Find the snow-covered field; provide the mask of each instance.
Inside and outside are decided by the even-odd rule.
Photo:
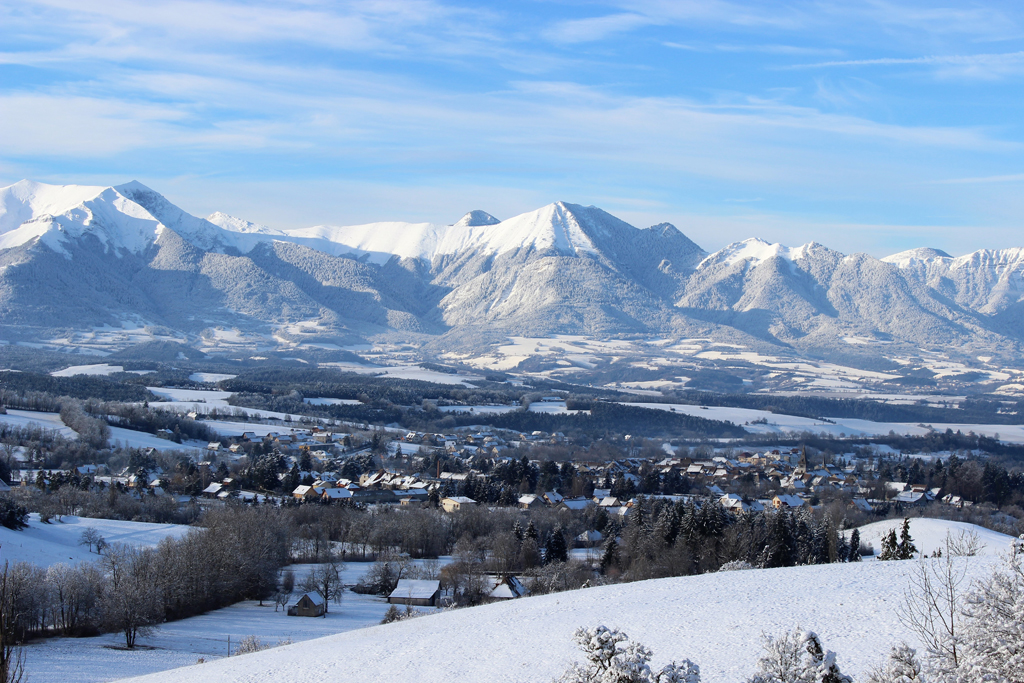
[[[521,407],[517,405],[478,405],[476,406],[440,406],[439,410],[443,412],[460,413],[472,412],[478,414],[501,414],[517,410]],[[537,413],[560,414],[575,414],[589,411],[568,411],[565,401],[538,401],[530,404],[529,411]]]
[[[57,431],[66,438],[77,438],[77,433],[63,423],[58,413],[52,413],[22,410],[8,409],[6,414],[0,414],[0,423],[10,424],[19,427],[24,427],[35,425],[45,429]]]
[[[560,674],[571,660],[580,658],[570,639],[575,628],[600,624],[621,629],[653,650],[655,666],[686,657],[699,663],[704,683],[734,683],[752,675],[760,650],[761,633],[777,634],[799,624],[820,634],[827,648],[836,651],[843,671],[858,677],[885,657],[890,644],[904,640],[916,644],[896,617],[915,561],[844,564],[732,572],[624,584],[530,598],[455,611],[345,633],[243,657],[227,659],[149,676],[139,681],[186,683],[196,680],[231,682],[328,683],[343,679],[368,683],[412,680],[423,683],[462,681],[485,683],[549,681]],[[996,559],[987,557],[968,561],[971,577],[987,575]]]
[[[113,446],[120,442],[121,446],[143,448],[152,447],[161,450],[186,450],[192,448],[203,448],[207,444],[198,442],[189,442],[182,444],[177,444],[168,440],[161,439],[152,434],[116,427],[110,427],[110,438],[108,442]],[[12,424],[21,427],[32,425],[37,425],[45,429],[56,430],[66,438],[76,439],[78,435],[75,431],[64,425],[58,413],[50,413],[10,409],[4,414],[0,414],[0,423]]]
[[[1008,551],[1013,541],[1013,537],[967,523],[927,518],[910,518],[910,535],[920,554],[932,555],[939,547],[945,551],[947,532],[955,539],[962,533],[976,533],[980,544],[979,555],[998,555]],[[870,543],[873,547],[876,555],[881,551],[881,537],[895,527],[899,535],[903,520],[887,520],[866,525],[859,528],[861,546]]]
[[[48,524],[40,522],[38,513],[30,513],[28,528],[17,532],[0,526],[0,560],[30,562],[45,567],[61,562],[73,564],[83,561],[95,561],[100,557],[78,543],[80,536],[85,528],[95,528],[109,544],[120,543],[137,546],[155,546],[164,538],[169,536],[178,537],[187,532],[189,526],[147,523],[65,516],[61,522],[55,520]]]
[[[470,382],[484,380],[481,375],[459,375],[440,372],[428,369],[415,364],[405,365],[385,366],[367,365],[349,362],[328,362],[321,364],[321,367],[333,367],[342,371],[360,374],[377,375],[401,379],[417,380],[439,384],[460,385],[470,388],[476,387]]]
[[[161,439],[153,434],[117,427],[110,427],[110,437],[108,442],[113,446],[119,443],[123,447],[146,448],[155,448],[162,451],[171,450],[188,450],[205,448],[207,442],[191,441],[186,441],[181,444],[165,439]]]
[[[111,374],[123,372],[123,366],[114,366],[107,364],[93,364],[87,365],[72,366],[61,370],[50,373],[53,377],[69,377],[79,375],[96,375],[103,376]]]
[[[172,410],[181,413],[196,411],[203,413],[209,412],[213,408],[217,408],[220,413],[229,413],[233,411],[245,412],[250,415],[271,419],[283,419],[286,415],[280,412],[232,406],[226,400],[232,392],[212,390],[182,389],[156,387],[146,387],[154,394],[167,401],[150,403],[150,407],[155,409]]]
[[[742,426],[752,433],[780,433],[809,431],[815,433],[823,432],[835,436],[885,436],[891,431],[903,435],[922,436],[932,431],[959,430],[966,434],[971,431],[977,434],[993,437],[997,435],[1001,441],[1009,443],[1024,443],[1024,425],[1007,425],[948,423],[933,423],[927,424],[888,422],[876,422],[852,418],[829,418],[830,422],[803,417],[793,416],[752,409],[663,403],[626,403],[633,406],[669,411],[710,419],[727,421]],[[768,424],[747,424],[760,419],[766,419]]]
[[[305,398],[304,402],[311,405],[323,406],[324,405],[362,405],[362,402],[357,400],[351,399],[329,398]]]
[[[251,432],[261,437],[266,435],[272,432],[280,434],[290,434],[304,427],[298,426],[294,428],[249,422],[240,422],[213,420],[201,420],[200,422],[226,437],[235,437],[240,436],[244,433]]]
[[[235,378],[238,375],[229,374],[202,372],[190,374],[189,379],[195,382],[210,383],[214,383]]]
[[[39,641],[28,646],[26,669],[32,683],[96,683],[161,671],[194,664],[201,658],[209,662],[226,656],[230,644],[233,651],[243,637],[254,635],[267,644],[288,640],[300,642],[379,624],[389,606],[383,598],[346,591],[340,604],[330,603],[327,618],[288,617],[284,611],[275,612],[273,602],[265,602],[262,607],[255,601],[248,601],[192,618],[157,626],[151,634],[138,641],[147,648],[132,652],[116,649],[123,640],[121,634],[108,634],[91,638],[61,638]],[[370,563],[348,563],[342,573],[342,581],[347,585],[355,584],[370,568]],[[309,565],[292,565],[291,569],[298,584],[309,569]],[[289,604],[293,604],[302,592],[297,590]],[[422,612],[433,612],[432,608],[418,608]]]

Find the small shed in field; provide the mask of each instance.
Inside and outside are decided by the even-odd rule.
[[[324,616],[326,612],[326,602],[320,594],[316,592],[307,592],[302,595],[295,605],[289,607],[287,612],[289,616],[296,616],[317,617]]]
[[[440,582],[436,580],[422,580],[400,579],[394,591],[387,598],[389,604],[401,604],[415,606],[427,606],[436,607],[440,596]]]
[[[522,597],[529,595],[530,591],[522,583],[517,577],[510,575],[506,575],[494,578],[493,587],[487,597],[493,600],[507,600]]]

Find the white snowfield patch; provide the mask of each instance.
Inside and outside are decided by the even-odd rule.
[[[232,406],[226,400],[232,392],[209,390],[183,389],[156,387],[146,387],[154,394],[166,399],[166,402],[154,402],[149,404],[152,409],[170,410],[181,413],[196,411],[206,414],[214,408],[223,414],[239,413],[244,412],[250,415],[271,419],[284,419],[287,414],[273,411]]]
[[[170,451],[174,450],[185,451],[192,451],[205,448],[208,442],[192,441],[185,441],[179,444],[167,439],[160,438],[150,433],[116,427],[110,427],[110,436],[108,443],[112,446],[119,445],[123,447],[140,448],[154,448],[161,451]]]
[[[972,432],[1008,443],[1024,443],[1024,425],[1007,425],[948,423],[912,423],[876,422],[853,418],[835,418],[821,416],[829,421],[742,408],[690,405],[666,403],[622,403],[626,405],[672,412],[734,423],[753,433],[785,433],[809,431],[817,434],[823,432],[833,436],[885,436],[892,432],[900,435],[923,436],[935,431],[943,432],[948,429],[966,434]],[[756,420],[767,420],[767,424],[750,424]]]
[[[230,374],[202,372],[190,374],[189,379],[194,382],[211,383],[215,383],[227,380],[234,379],[238,375]]]
[[[123,372],[123,366],[114,366],[107,364],[94,364],[86,365],[72,366],[59,371],[52,372],[50,376],[59,377],[70,377],[80,375],[103,376]]]
[[[753,675],[760,652],[760,633],[777,634],[799,624],[820,634],[827,648],[836,651],[841,670],[858,678],[885,657],[891,644],[906,639],[913,647],[919,643],[900,623],[896,614],[915,565],[915,561],[825,565],[768,570],[751,570],[631,583],[521,599],[354,631],[243,657],[232,658],[134,679],[140,683],[190,683],[197,680],[233,683],[264,681],[283,683],[333,683],[341,679],[367,683],[472,681],[478,683],[511,683],[552,680],[581,655],[570,641],[575,628],[603,624],[621,629],[653,650],[655,667],[688,657],[700,665],[703,683],[735,683]],[[988,575],[996,558],[974,558],[968,569],[971,578]]]
[[[323,406],[326,405],[362,405],[362,402],[357,400],[351,399],[329,398],[305,398],[304,402],[311,405]]]
[[[470,252],[496,254],[529,247],[541,250],[553,248],[565,253],[596,252],[595,247],[574,215],[571,208],[561,201],[498,223],[470,226],[471,221],[462,220],[453,225],[446,226],[424,223],[383,222],[352,226],[320,226],[286,231],[286,240],[306,244],[336,255],[350,254],[373,263],[385,263],[394,256],[430,261],[440,256]]]
[[[147,523],[65,516],[62,520],[45,524],[39,521],[38,513],[30,513],[28,529],[16,531],[0,526],[0,546],[3,560],[13,562],[18,561],[29,562],[44,567],[59,563],[76,564],[82,561],[96,561],[101,557],[79,543],[82,532],[88,528],[94,528],[110,544],[120,543],[135,546],[153,547],[166,537],[182,537],[190,527],[181,525]]]
[[[773,244],[759,238],[751,238],[731,244],[720,250],[706,257],[698,266],[698,270],[718,265],[731,266],[744,261],[750,261],[757,263],[776,257],[789,261],[805,258],[807,254],[816,244],[812,242],[796,248],[791,248],[777,243]]]
[[[88,638],[57,638],[33,641],[26,650],[26,672],[31,683],[95,683],[167,670],[196,663],[200,657],[210,661],[225,657],[230,646],[234,652],[242,638],[253,635],[266,644],[275,644],[285,640],[300,642],[375,625],[381,621],[389,606],[384,598],[345,591],[341,604],[330,603],[327,618],[289,618],[283,610],[275,611],[272,601],[265,601],[261,607],[257,601],[245,601],[195,617],[157,625],[150,634],[140,639],[140,644],[153,648],[129,652],[113,649],[123,644],[123,634],[114,633]],[[350,587],[370,570],[371,563],[348,563],[341,573],[342,582]],[[293,565],[289,568],[300,584],[312,565]],[[296,589],[288,603],[294,605],[302,590]],[[433,608],[415,608],[420,612],[433,612]],[[451,558],[441,558],[444,565]]]
[[[968,523],[928,518],[911,518],[910,523],[910,535],[920,554],[932,555],[940,548],[946,553],[945,543],[948,533],[956,540],[962,534],[976,534],[980,544],[979,555],[991,556],[1003,554],[1010,550],[1014,537]],[[902,520],[888,520],[869,524],[858,528],[862,547],[868,543],[872,545],[876,555],[881,551],[881,540],[891,529],[896,529],[898,537],[902,526]]]
[[[35,426],[45,429],[58,431],[64,438],[75,439],[78,435],[75,431],[63,423],[58,413],[50,413],[12,409],[8,409],[6,414],[0,414],[0,422],[21,428]]]
[[[470,388],[477,388],[471,381],[482,381],[484,376],[476,375],[470,375],[450,374],[424,368],[418,365],[406,365],[384,366],[366,365],[348,362],[327,362],[319,365],[323,367],[332,367],[344,372],[382,376],[402,379],[417,380],[439,384],[460,385]]]

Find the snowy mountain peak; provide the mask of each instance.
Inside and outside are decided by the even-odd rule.
[[[648,230],[654,231],[660,235],[665,236],[673,236],[684,234],[676,228],[672,223],[664,222],[649,227]]]
[[[799,260],[808,258],[817,252],[829,251],[827,248],[815,242],[810,242],[795,248],[791,248],[778,243],[771,243],[759,238],[751,238],[734,243],[706,257],[697,267],[701,269],[713,266],[723,266],[727,267],[744,262],[756,264],[777,257],[789,261]]]
[[[282,236],[286,234],[262,224],[255,223],[220,212],[216,212],[207,217],[207,221],[216,226],[231,232],[250,234],[256,234],[276,236]]]
[[[882,258],[883,262],[890,263],[902,268],[909,266],[912,262],[930,262],[942,259],[948,259],[952,258],[949,254],[935,248],[923,247],[908,250]]]
[[[52,185],[27,180],[23,180],[8,187],[0,188],[0,235],[17,229],[24,223],[45,215],[52,216],[60,215],[101,194],[106,188],[98,186]]]
[[[472,227],[500,224],[500,220],[488,213],[481,210],[473,210],[464,215],[459,221],[455,223],[453,227]]]

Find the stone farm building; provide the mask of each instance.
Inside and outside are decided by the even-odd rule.
[[[289,607],[287,612],[289,616],[299,616],[316,617],[325,616],[326,612],[326,602],[320,594],[316,592],[307,592],[302,595],[295,605]]]
[[[424,606],[437,607],[440,595],[440,582],[436,580],[423,580],[401,579],[387,599],[390,604],[401,604],[415,606]]]

